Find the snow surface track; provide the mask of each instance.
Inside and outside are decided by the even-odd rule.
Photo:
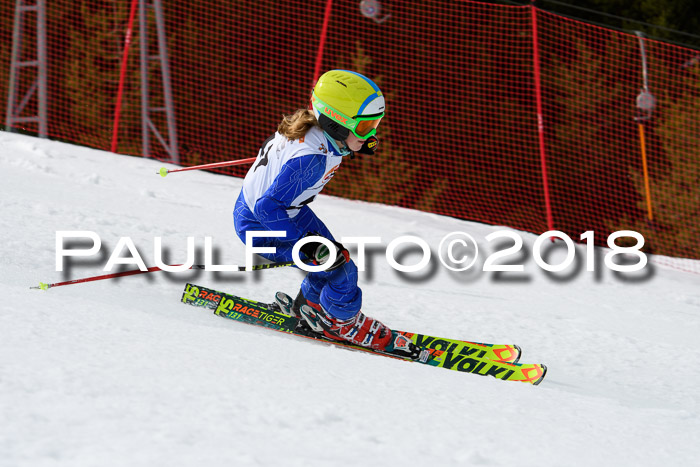
[[[436,369],[314,344],[219,318],[178,302],[186,280],[256,299],[270,299],[277,288],[295,294],[303,273],[289,268],[252,273],[159,273],[54,288],[48,291],[29,290],[30,286],[99,274],[120,237],[131,237],[148,265],[153,265],[153,237],[162,236],[173,263],[185,261],[185,237],[194,236],[200,249],[211,235],[221,264],[243,264],[244,250],[233,231],[231,211],[242,180],[203,172],[156,176],[160,163],[0,131],[1,208],[0,279],[0,466],[206,466],[423,465],[555,466],[694,465],[700,457],[700,349],[700,276],[654,266],[629,280],[611,273],[598,261],[596,274],[581,266],[553,275],[542,274],[530,256],[513,257],[525,263],[525,273],[450,273],[434,259],[432,273],[399,274],[388,266],[381,251],[371,256],[371,269],[361,275],[365,312],[396,328],[497,343],[518,343],[523,349],[523,361],[547,363],[548,378],[538,387]],[[338,236],[381,236],[384,246],[401,235],[419,235],[435,250],[444,235],[459,230],[471,233],[488,250],[484,236],[501,228],[403,209],[321,196],[313,207]],[[55,271],[56,230],[92,230],[104,243],[100,258],[74,260],[67,276]],[[521,233],[529,252],[536,235]],[[407,265],[419,259],[412,252],[402,259]],[[564,254],[556,248],[549,259],[553,263]],[[584,258],[584,247],[578,246],[577,258]]]

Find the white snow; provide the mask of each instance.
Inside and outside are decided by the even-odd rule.
[[[527,252],[508,259],[525,264],[525,272],[496,274],[477,270],[491,246],[484,237],[502,228],[408,210],[321,196],[313,207],[337,236],[381,236],[384,245],[370,257],[371,270],[361,274],[365,312],[396,328],[495,343],[518,343],[523,349],[522,361],[546,363],[549,369],[546,380],[538,387],[411,364],[311,343],[216,317],[209,312],[179,303],[186,281],[256,299],[271,299],[276,289],[296,294],[303,273],[290,267],[254,273],[155,273],[53,288],[45,292],[28,287],[100,274],[119,237],[131,237],[147,265],[153,265],[153,237],[162,235],[172,263],[185,261],[186,236],[194,236],[199,249],[211,235],[221,264],[244,264],[244,248],[234,233],[231,211],[242,180],[199,171],[159,176],[155,173],[164,164],[0,131],[1,210],[0,277],[0,466],[266,466],[363,465],[616,466],[695,465],[700,457],[700,350],[700,276],[650,264],[641,274],[615,275],[602,265],[603,248],[594,274],[585,270],[585,248],[577,246],[578,266],[549,276],[541,272],[529,254],[536,236],[521,232]],[[434,272],[399,275],[387,264],[382,251],[391,240],[403,235],[419,235],[436,251],[441,238],[454,230],[473,234],[484,252],[471,272],[451,273],[433,258]],[[94,230],[104,242],[99,257],[74,259],[66,275],[55,271],[56,231]],[[549,261],[557,263],[564,255],[558,243]],[[410,252],[401,261],[415,264],[420,255]]]

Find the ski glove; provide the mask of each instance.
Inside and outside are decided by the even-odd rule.
[[[366,140],[361,148],[358,152],[362,154],[369,155],[374,155],[376,150],[378,146],[378,140],[375,135]]]
[[[300,250],[307,258],[311,260],[313,265],[321,265],[325,264],[330,256],[330,252],[326,245],[320,242],[309,242],[301,247]],[[348,250],[340,243],[330,239],[327,239],[331,241],[336,249],[336,257],[335,261],[326,271],[330,271],[334,270],[340,267],[344,264],[350,261],[350,256]],[[310,233],[306,236],[319,236],[317,233]]]

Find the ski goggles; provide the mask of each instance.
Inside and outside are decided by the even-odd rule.
[[[357,137],[364,140],[376,134],[377,128],[382,117],[384,116],[384,112],[369,116],[360,116],[350,117],[328,105],[317,97],[314,92],[312,95],[312,103],[315,109],[320,113],[335,121],[351,131]]]

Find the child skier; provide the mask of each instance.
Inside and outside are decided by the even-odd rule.
[[[297,241],[309,235],[321,236],[331,241],[336,251],[336,261],[324,271],[307,273],[295,302],[284,304],[310,329],[333,339],[342,340],[374,349],[416,358],[420,349],[407,339],[361,311],[362,293],[357,284],[358,271],[346,248],[334,238],[329,230],[308,206],[330,180],[344,158],[356,152],[372,155],[377,144],[376,131],[385,111],[385,100],[378,86],[370,79],[358,73],[344,70],[332,70],[322,75],[313,89],[311,100],[313,110],[301,109],[292,115],[284,117],[275,134],[263,144],[255,162],[246,175],[233,214],[236,233],[245,243],[246,231],[285,231],[286,237],[257,237],[253,243],[254,247],[275,247],[276,253],[261,255],[272,261],[291,261],[293,248]],[[328,249],[322,242],[309,242],[300,250],[309,262],[323,265],[330,255]],[[284,302],[285,297],[278,294],[278,302]]]

